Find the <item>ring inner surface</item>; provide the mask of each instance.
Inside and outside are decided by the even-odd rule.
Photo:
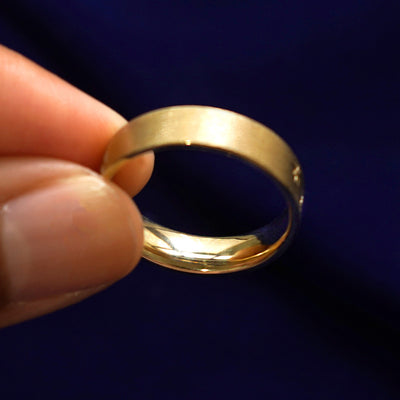
[[[157,150],[155,170],[152,179],[144,191],[135,199],[144,214],[145,244],[144,257],[167,267],[190,272],[207,273],[232,272],[249,268],[271,257],[281,246],[290,231],[291,217],[282,194],[266,173],[237,157],[229,156],[221,151],[205,150],[198,147],[182,148]]]

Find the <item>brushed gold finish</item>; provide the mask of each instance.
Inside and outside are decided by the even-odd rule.
[[[292,238],[300,220],[303,201],[303,177],[301,167],[296,157],[290,148],[280,137],[267,127],[249,118],[231,111],[205,106],[174,106],[153,111],[135,118],[119,130],[110,142],[106,151],[101,171],[104,177],[111,179],[127,160],[146,151],[179,146],[192,146],[216,150],[237,156],[257,167],[273,179],[286,199],[287,211],[273,222],[249,234],[229,237],[208,237],[191,235],[175,231],[160,225],[144,217],[144,257],[163,266],[187,272],[210,274],[233,272],[250,268],[273,258],[283,251]]]

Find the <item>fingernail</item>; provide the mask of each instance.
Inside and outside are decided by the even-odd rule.
[[[10,301],[23,301],[34,300],[95,287],[113,282],[127,274],[140,259],[142,240],[142,232],[140,215],[127,195],[117,188],[106,183],[101,178],[94,175],[85,175],[52,182],[49,186],[32,191],[10,201],[2,208],[1,223],[2,272]]]

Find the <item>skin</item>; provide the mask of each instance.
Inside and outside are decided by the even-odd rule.
[[[104,151],[111,137],[127,120],[108,107],[10,49],[0,46],[0,280],[0,327],[11,325],[76,303],[110,285],[128,274],[140,260],[143,243],[142,218],[131,198],[141,190],[151,176],[154,159],[153,152],[132,159],[115,178],[114,183],[104,180],[98,173]]]

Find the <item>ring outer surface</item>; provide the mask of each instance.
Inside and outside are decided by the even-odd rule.
[[[144,218],[144,257],[160,265],[181,271],[205,274],[211,274],[233,272],[250,268],[272,259],[283,252],[292,238],[300,221],[303,201],[304,183],[302,170],[297,158],[286,142],[270,129],[258,122],[235,112],[208,106],[173,106],[145,113],[133,119],[120,129],[111,140],[106,150],[101,170],[102,176],[111,179],[130,158],[147,151],[191,146],[214,150],[237,157],[260,169],[276,183],[287,203],[287,225],[285,231],[278,239],[269,233],[271,226],[266,226],[246,235],[223,237],[206,237],[191,235],[175,231]]]

